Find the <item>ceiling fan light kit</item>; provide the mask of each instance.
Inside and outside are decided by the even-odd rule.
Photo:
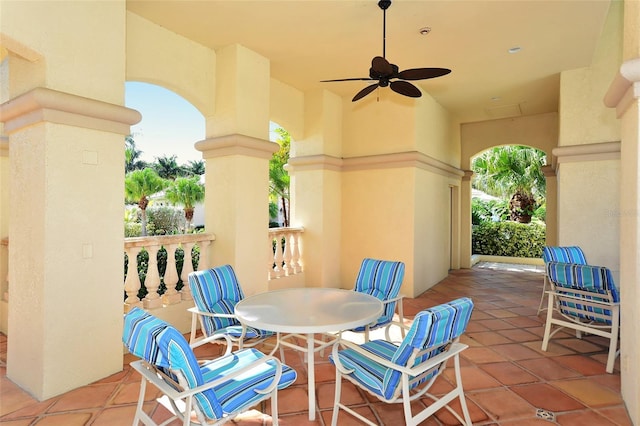
[[[369,78],[353,78],[330,80],[324,80],[321,82],[362,81],[378,81],[361,90],[353,97],[352,102],[358,101],[373,91],[378,87],[389,87],[395,92],[408,97],[417,98],[422,96],[421,91],[414,85],[406,80],[422,80],[440,77],[450,73],[451,69],[441,68],[416,68],[400,71],[397,65],[389,63],[386,58],[386,10],[391,6],[391,0],[379,0],[378,5],[383,11],[383,55],[374,57],[369,72]]]

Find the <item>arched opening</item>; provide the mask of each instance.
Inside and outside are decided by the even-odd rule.
[[[546,241],[546,179],[544,171],[546,164],[546,156],[545,152],[533,147],[521,145],[501,145],[487,149],[472,158],[471,167],[473,172],[471,210],[472,232],[472,255],[489,256],[500,256],[516,258],[540,258],[542,249]]]

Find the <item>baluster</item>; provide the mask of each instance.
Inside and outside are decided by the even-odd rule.
[[[275,243],[274,262],[275,266],[273,267],[274,273],[274,277],[277,278],[283,276],[283,270],[281,266],[283,261],[282,245],[281,243],[282,233],[275,233]]]
[[[167,264],[164,279],[166,290],[162,298],[165,305],[180,303],[181,296],[176,289],[176,286],[178,282],[178,275],[176,266],[175,253],[178,243],[174,244],[171,244],[165,247],[167,251]]]
[[[284,275],[292,275],[293,271],[290,264],[291,258],[292,257],[290,243],[290,233],[284,233],[283,236],[285,242],[283,250],[283,259],[284,263],[283,267]]]
[[[204,270],[209,269],[209,265],[208,261],[209,257],[209,253],[208,252],[211,241],[209,240],[199,242],[200,253],[198,265],[197,270]]]
[[[137,257],[141,250],[141,247],[130,247],[125,250],[128,257],[127,276],[125,280],[124,287],[127,297],[124,302],[127,306],[127,311],[134,306],[142,307],[142,303],[138,297],[138,293],[141,285],[138,273],[138,261]]]
[[[160,284],[160,278],[158,270],[157,255],[159,249],[159,245],[152,245],[154,246],[145,247],[149,255],[149,258],[147,274],[145,280],[145,286],[148,292],[143,301],[143,305],[145,309],[153,309],[162,307],[162,301],[158,292]]]
[[[184,252],[183,265],[181,274],[181,278],[184,286],[181,291],[182,300],[192,300],[190,289],[188,283],[188,277],[191,272],[193,272],[192,255],[192,249],[195,243],[188,243],[186,242],[181,244]]]
[[[291,265],[293,272],[293,274],[297,274],[301,272],[302,268],[300,262],[299,238],[300,234],[296,232],[292,234],[291,242],[293,246],[292,249],[292,261]]]
[[[275,278],[274,263],[274,259],[273,242],[274,240],[273,235],[270,231],[268,234],[268,247],[269,253],[268,260],[269,258],[268,265],[268,279],[270,280],[274,278]]]

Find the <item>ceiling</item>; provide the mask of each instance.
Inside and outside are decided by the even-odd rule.
[[[387,11],[386,58],[401,68],[439,67],[452,69],[452,73],[439,78],[413,82],[464,122],[552,112],[558,109],[560,71],[589,66],[605,22],[610,0],[445,0],[395,0]],[[367,77],[373,56],[382,56],[382,35],[383,13],[375,0],[291,0],[279,1],[215,0],[205,1],[171,0],[165,1],[127,0],[127,9],[171,31],[214,49],[238,43],[270,59],[272,77],[303,91],[324,88],[350,99],[370,81],[321,83],[320,80],[360,77]],[[420,29],[430,27],[431,33],[421,36]],[[511,47],[521,47],[519,53],[508,53]]]

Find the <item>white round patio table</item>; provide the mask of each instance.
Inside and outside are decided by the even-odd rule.
[[[319,333],[339,332],[368,324],[376,320],[383,312],[383,302],[372,296],[350,290],[327,288],[293,288],[260,293],[243,299],[235,307],[235,314],[240,322],[253,327],[278,333],[277,346],[283,345],[305,352],[307,356],[308,374],[309,420],[315,420],[315,386],[314,353],[332,344],[333,341],[316,340],[314,334]],[[295,336],[306,336],[307,344],[306,348],[286,340]],[[288,334],[280,337],[280,333]]]

